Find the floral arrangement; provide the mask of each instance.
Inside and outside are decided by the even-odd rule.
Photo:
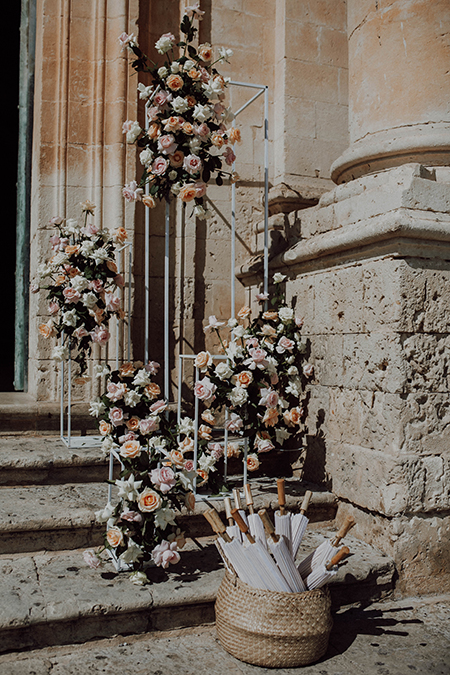
[[[39,332],[46,338],[63,336],[63,343],[54,348],[52,356],[58,360],[68,359],[69,349],[77,349],[72,358],[79,366],[79,377],[83,376],[87,368],[87,361],[93,342],[102,346],[108,342],[110,335],[108,328],[110,317],[124,318],[118,291],[124,286],[123,277],[118,272],[114,258],[117,247],[127,240],[125,228],[119,228],[114,231],[102,229],[87,220],[94,214],[95,205],[88,201],[80,204],[84,217],[82,225],[75,219],[52,218],[50,224],[57,228],[57,232],[50,239],[53,255],[48,261],[39,265],[37,272],[38,281],[31,286],[32,293],[47,290],[49,321],[39,326]]]
[[[102,445],[105,451],[115,450],[123,466],[120,476],[114,483],[118,488],[118,502],[114,505],[110,504],[96,514],[98,522],[106,522],[105,548],[113,550],[119,559],[132,565],[135,571],[141,571],[145,563],[151,560],[158,566],[166,567],[181,560],[178,551],[184,544],[184,536],[176,526],[176,510],[185,505],[190,510],[194,509],[193,481],[195,474],[192,463],[184,457],[188,444],[180,447],[177,427],[170,421],[166,402],[161,397],[160,386],[151,379],[158,372],[159,364],[151,362],[144,366],[140,363],[124,363],[118,370],[111,372],[107,366],[98,369],[98,377],[106,375],[106,393],[91,403],[90,413],[99,419],[99,430],[104,439]]]
[[[237,315],[240,320],[230,319],[227,326],[232,330],[230,344],[224,343],[219,330],[226,324],[211,316],[205,332],[214,331],[217,335],[227,358],[215,365],[207,351],[196,357],[203,363],[202,376],[195,385],[195,395],[210,411],[227,407],[229,414],[225,426],[229,432],[248,437],[253,452],[249,454],[249,468],[254,469],[259,467],[258,455],[281,446],[299,447],[302,436],[305,432],[304,422],[306,411],[307,394],[304,386],[313,373],[313,365],[306,363],[307,343],[301,336],[302,319],[296,316],[294,310],[286,305],[281,286],[286,277],[278,272],[273,278],[276,293],[270,300],[271,307],[266,310],[262,307],[257,317],[252,320],[250,307],[243,307]],[[259,293],[256,300],[265,305],[270,298],[267,294]]]
[[[226,81],[216,69],[216,64],[230,61],[232,50],[220,48],[216,59],[211,44],[204,43],[195,48],[193,42],[198,30],[194,26],[194,19],[201,19],[204,13],[197,5],[186,7],[180,28],[183,39],[179,40],[171,33],[163,34],[155,45],[158,53],[165,56],[164,62],[159,66],[151,61],[140,49],[134,36],[123,33],[119,38],[122,47],[130,50],[136,58],[132,63],[134,70],[151,74],[152,85],[138,84],[139,97],[146,101],[147,131],[143,130],[137,121],[127,120],[122,127],[128,143],[136,143],[141,150],[140,159],[144,169],[139,185],[134,181],[124,187],[123,194],[128,201],[141,201],[150,208],[156,206],[156,199],[169,201],[175,195],[185,204],[190,202],[194,205],[193,214],[202,220],[210,216],[205,204],[207,185],[214,173],[216,185],[222,185],[225,176],[229,175],[231,182],[240,178],[231,170],[235,157],[232,145],[241,140],[238,128],[225,126],[234,119],[232,112],[224,105]],[[223,163],[230,167],[229,171],[222,169]],[[148,194],[144,194],[144,187],[149,184]]]

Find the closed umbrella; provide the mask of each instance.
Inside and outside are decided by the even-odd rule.
[[[226,530],[229,536],[238,540],[238,541],[242,541],[241,534],[239,527],[236,525],[231,513],[232,507],[231,500],[229,497],[225,497],[224,500],[225,512],[228,523]]]
[[[247,517],[244,509],[242,508],[239,489],[235,488],[233,488],[233,496],[234,500],[235,508],[238,509],[239,513],[246,524],[248,524]]]
[[[355,524],[355,520],[352,516],[348,516],[345,520],[342,526],[335,536],[330,540],[326,540],[321,544],[298,565],[298,570],[303,578],[307,577],[315,566],[322,564],[326,564],[337,552],[337,548],[342,539]]]
[[[291,588],[275,562],[266,548],[250,534],[248,525],[244,522],[237,509],[232,510],[233,517],[243,533],[248,538],[248,546],[243,549],[248,557],[249,563],[254,566],[255,573],[261,578],[262,584],[256,587],[274,591],[291,592]]]
[[[309,505],[310,500],[312,496],[312,492],[308,490],[305,493],[301,506],[299,514],[293,514],[291,519],[292,537],[292,553],[294,560],[296,556],[308,524],[309,520],[305,514]]]
[[[275,517],[275,533],[279,536],[283,536],[290,551],[292,552],[292,539],[291,516],[290,514],[286,512],[285,505],[285,480],[282,478],[277,480],[277,487],[279,511],[275,512],[274,519]]]
[[[284,538],[275,533],[275,529],[265,509],[261,509],[258,513],[270,538],[269,541],[269,547],[276,561],[279,568],[289,585],[291,592],[301,592],[307,590],[296,567],[294,559]]]
[[[310,574],[306,577],[305,582],[307,589],[311,590],[319,588],[326,584],[332,577],[336,575],[338,563],[349,554],[349,547],[343,546],[333,557],[328,563],[324,564],[322,563],[314,567]]]
[[[264,526],[258,514],[254,513],[253,497],[252,496],[250,484],[244,484],[244,491],[246,502],[249,512],[249,514],[247,518],[250,531],[255,540],[259,541],[267,549],[267,544]]]

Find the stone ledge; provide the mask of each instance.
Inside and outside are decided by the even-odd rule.
[[[60,431],[60,404],[52,401],[38,401],[29,394],[24,392],[0,392],[0,432],[43,432]],[[75,402],[72,407],[72,429],[81,431],[85,434],[87,430],[97,429],[95,419],[89,414],[89,403]]]

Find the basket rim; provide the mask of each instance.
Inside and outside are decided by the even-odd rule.
[[[267,594],[274,598],[276,597],[287,600],[290,598],[302,596],[303,597],[312,597],[315,595],[319,597],[325,595],[329,594],[328,584],[316,589],[297,592],[274,591],[252,587],[243,581],[236,575],[225,569],[224,579],[226,578],[228,582],[237,587],[241,587],[243,591],[255,595]]]

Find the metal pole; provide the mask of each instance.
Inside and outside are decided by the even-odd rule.
[[[169,355],[169,270],[170,236],[170,205],[169,201],[166,201],[165,214],[165,250],[164,273],[164,362],[164,391],[166,400],[169,401],[169,370],[170,366]]]
[[[264,203],[265,207],[264,212],[264,293],[268,293],[268,229],[269,207],[268,203],[269,181],[269,148],[268,125],[269,100],[268,93],[268,88],[266,85],[264,92],[264,173]]]

